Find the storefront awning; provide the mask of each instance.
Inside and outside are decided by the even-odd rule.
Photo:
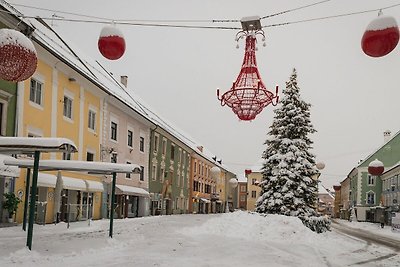
[[[38,175],[37,186],[40,187],[45,187],[54,188],[56,187],[57,177],[57,176],[51,174],[43,173],[39,172]]]
[[[87,187],[87,191],[90,192],[103,192],[104,190],[103,184],[101,182],[89,180],[85,180]]]
[[[0,176],[13,177],[19,177],[20,173],[20,171],[18,167],[14,166],[9,166],[4,164],[4,160],[7,159],[15,159],[10,156],[1,154],[0,155]]]
[[[130,186],[122,185],[118,185],[117,183],[116,188],[116,194],[133,195],[145,197],[149,197],[149,192],[141,188]]]
[[[64,176],[62,176],[63,185],[63,189],[73,190],[86,191],[87,189],[87,187],[85,181],[81,179],[76,178],[72,178]]]
[[[206,203],[210,203],[210,200],[202,198],[200,198],[200,200]]]

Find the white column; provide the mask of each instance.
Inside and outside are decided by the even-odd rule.
[[[57,137],[57,121],[58,112],[57,114],[58,108],[58,70],[55,68],[53,68],[52,73],[52,91],[51,112],[51,137]],[[50,156],[51,159],[56,159],[56,153],[52,152]]]
[[[84,109],[85,95],[85,91],[83,87],[81,85],[80,89],[80,93],[79,114],[79,141],[78,150],[79,148],[78,160],[82,161],[84,157],[83,156],[85,152],[84,149],[83,145],[84,143],[84,129],[85,125],[84,124],[85,117]]]

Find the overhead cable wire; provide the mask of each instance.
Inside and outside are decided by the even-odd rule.
[[[290,9],[276,13],[269,15],[264,16],[260,18],[261,20],[264,19],[280,15],[294,11],[300,10],[303,9],[317,5],[327,2],[332,1],[330,0],[323,0],[325,1],[321,1],[306,5],[291,9]],[[219,22],[227,23],[236,22],[240,22],[240,20],[236,19],[215,19],[211,21],[214,22],[216,22],[221,23]]]
[[[14,6],[18,6],[37,10],[48,11],[56,14],[57,13],[61,14],[72,15],[85,18],[89,18],[102,20],[110,22],[118,21],[121,22],[121,21],[128,22],[143,22],[164,23],[197,23],[214,22],[211,20],[193,20],[195,19],[187,20],[180,20],[176,19],[172,20],[162,20],[140,19],[118,19],[118,20],[114,18],[101,17],[83,14],[58,10],[36,7],[27,5],[17,4],[13,4]]]
[[[64,11],[38,7],[15,3],[14,6],[24,7],[27,8],[58,13],[77,16],[89,18],[102,19],[100,20],[115,21],[138,22],[166,23],[180,23],[178,22],[187,23],[210,23],[208,22],[217,23],[236,23],[241,21],[238,19],[223,19],[201,20],[144,20],[137,19],[133,20],[123,20],[119,19],[119,20],[108,18],[88,15]],[[291,9],[290,9],[273,14],[260,17],[263,19],[283,14],[298,10],[304,9],[310,7],[331,1],[332,0],[325,0],[306,5]]]
[[[317,21],[330,19],[344,17],[349,16],[362,14],[380,11],[381,10],[383,10],[395,7],[400,6],[400,2],[399,4],[396,4],[382,8],[379,8],[361,11],[335,15],[323,17],[314,18],[301,20],[288,22],[272,24],[268,25],[262,26],[262,28],[266,28],[280,26],[284,26],[292,24],[296,24],[306,22]]]
[[[145,21],[149,22],[153,22],[157,20],[113,20],[97,17],[91,16],[92,18],[96,18],[95,20],[91,19],[74,19],[54,16],[52,17],[39,17],[44,20],[73,22],[82,23],[87,23],[108,24],[112,23],[122,25],[148,27],[182,28],[193,29],[202,29],[225,30],[242,30],[241,27],[213,26],[188,25],[180,24],[158,23],[139,23]],[[400,6],[400,3],[385,7],[355,12],[354,12],[329,16],[285,22],[281,23],[276,23],[263,26],[261,28],[268,28],[272,27],[283,26],[307,22],[318,21],[337,18],[373,12],[375,12]],[[327,2],[332,0],[325,0],[319,2],[281,12],[271,15],[263,17],[264,18],[278,15],[320,4]],[[206,22],[206,20],[159,20],[157,21],[171,22],[169,21],[180,22]],[[241,20],[211,20],[208,22],[238,22]],[[35,19],[39,16],[33,16],[17,15],[18,17],[23,18],[33,18]],[[68,13],[73,15],[85,16],[85,15],[73,13]],[[6,11],[0,11],[4,13],[11,13]]]
[[[229,30],[242,30],[242,28],[238,27],[215,26],[208,26],[186,25],[168,24],[146,23],[139,23],[120,21],[112,21],[113,24],[118,25],[138,26],[151,27],[161,27],[178,28],[201,29],[206,29]],[[91,20],[79,19],[73,19],[57,17],[39,17],[44,20],[59,21],[75,22],[86,23],[109,24],[112,22],[110,21]],[[38,18],[38,16],[18,16],[22,18],[34,19]]]
[[[49,11],[53,13],[58,13],[71,15],[83,17],[90,18],[113,21],[112,20],[112,19],[101,17],[94,16],[82,14],[70,12],[63,11],[50,9],[38,7],[26,5],[14,3],[10,3],[14,6],[23,7],[32,9],[45,11]]]
[[[279,15],[280,15],[294,11],[295,11],[303,9],[317,5],[331,1],[332,0],[325,0],[323,1],[322,1],[314,3],[299,7],[287,10],[273,14],[261,17],[260,19],[264,19]]]

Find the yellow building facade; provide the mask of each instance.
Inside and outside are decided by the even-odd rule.
[[[247,192],[248,190],[247,199],[247,210],[252,211],[256,210],[255,209],[256,202],[259,196],[260,196],[261,188],[259,185],[262,181],[262,173],[260,172],[250,172],[252,173],[246,175],[247,179]]]
[[[19,137],[63,137],[72,140],[78,148],[78,153],[69,155],[61,153],[41,153],[41,159],[46,159],[96,161],[100,161],[100,138],[102,130],[101,119],[101,104],[105,94],[86,78],[50,53],[44,48],[34,43],[38,53],[38,68],[31,78],[18,84],[17,123]],[[101,218],[101,212],[103,184],[103,176],[74,172],[61,171],[59,172],[40,172],[38,179],[38,192],[36,198],[36,223],[51,223],[58,220],[67,221],[74,221],[92,218],[97,219]],[[20,177],[16,181],[14,191],[25,200],[27,171],[22,169]],[[22,222],[24,202],[19,205],[16,217],[18,223]],[[28,155],[22,155],[19,157],[31,157]],[[58,186],[60,179],[62,187]]]

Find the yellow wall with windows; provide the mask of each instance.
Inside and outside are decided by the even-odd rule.
[[[247,210],[254,211],[256,203],[257,200],[260,195],[261,189],[261,187],[255,184],[253,184],[253,179],[259,183],[262,181],[262,173],[260,172],[251,172],[253,173],[247,175],[247,188],[248,192],[247,197]],[[253,190],[254,191],[256,192],[256,196],[254,198],[252,194]]]
[[[85,93],[85,97],[83,117],[84,123],[83,122],[84,136],[83,140],[85,145],[84,151],[82,151],[83,155],[82,160],[86,160],[86,153],[89,149],[94,152],[94,161],[100,161],[100,120],[100,100],[97,96],[86,90]],[[94,109],[95,113],[96,113],[95,118],[95,131],[91,130],[88,126],[89,116],[89,110]]]
[[[32,78],[42,83],[42,92],[41,105],[36,104],[30,100],[30,93],[31,79],[26,80],[24,84],[23,99],[22,103],[23,107],[21,116],[22,120],[20,132],[21,136],[28,136],[30,134],[46,137],[64,137],[72,140],[81,151],[71,154],[71,160],[78,160],[81,152],[81,160],[85,161],[88,148],[94,155],[94,161],[100,161],[100,107],[101,99],[96,94],[97,88],[93,87],[89,90],[82,87],[78,79],[75,81],[69,81],[69,76],[43,61],[39,54],[38,66],[36,71]],[[54,188],[47,188],[47,200],[46,223],[52,223],[54,220]],[[101,218],[102,192],[93,192],[93,218],[97,219]],[[69,177],[96,181],[102,183],[102,176],[98,175],[97,176],[76,172],[62,172],[62,174]],[[26,171],[22,169],[20,177],[16,179],[15,188],[15,193],[22,191],[25,196],[26,176]],[[70,119],[64,116],[64,95],[72,99],[72,118]],[[88,116],[89,108],[96,111],[96,116],[95,131],[88,129]],[[24,202],[19,205],[16,217],[17,222],[21,223],[23,219]],[[50,159],[50,153],[41,153],[41,159]],[[52,123],[54,119],[54,110],[56,110],[55,126],[52,133]],[[62,159],[62,153],[56,153],[56,159]],[[53,96],[53,90],[55,86],[57,97]],[[86,80],[83,84],[88,84]],[[57,63],[59,67],[61,63]],[[53,103],[56,107],[52,107]],[[81,113],[81,106],[83,110]]]
[[[23,116],[23,135],[28,137],[28,133],[36,134],[39,128],[42,132],[43,136],[51,136],[51,124],[49,123],[51,120],[52,92],[52,68],[43,62],[44,61],[39,60],[37,69],[33,77],[35,79],[42,83],[43,83],[42,92],[42,104],[38,105],[30,100],[30,85],[31,79],[26,80],[24,83]],[[45,157],[44,155],[41,157]]]
[[[57,112],[57,137],[64,137],[69,139],[73,141],[79,147],[79,137],[80,113],[80,87],[78,83],[69,81],[67,76],[62,73],[58,72],[58,81]],[[63,114],[64,108],[64,96],[72,98],[72,118],[70,119]],[[71,154],[71,160],[78,160],[78,153]],[[58,158],[62,158],[61,153]]]

